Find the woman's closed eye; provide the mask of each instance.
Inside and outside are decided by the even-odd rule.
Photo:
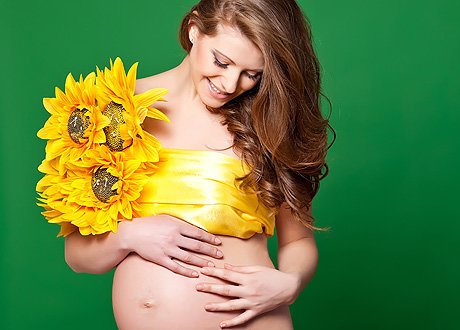
[[[215,57],[214,58],[214,64],[219,67],[222,68],[226,69],[228,66],[228,64],[225,64],[221,62]]]
[[[246,73],[249,79],[254,80],[252,81],[257,81],[261,75],[261,73],[259,72],[255,74]]]
[[[218,58],[214,56],[214,64],[220,68],[226,69],[227,67],[228,69],[229,64],[222,63],[222,62],[217,59]],[[256,82],[261,74],[260,72],[259,72],[255,74],[251,74],[248,72],[246,72],[247,77],[252,80]]]

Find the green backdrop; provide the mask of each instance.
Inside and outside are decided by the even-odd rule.
[[[459,105],[460,4],[457,0],[317,1],[299,1],[311,20],[317,51],[323,68],[324,91],[333,102],[332,124],[339,136],[328,156],[330,174],[324,181],[314,204],[314,213],[320,226],[332,226],[331,232],[317,234],[320,257],[319,268],[314,278],[291,309],[296,329],[334,330],[339,329],[460,329],[459,314],[459,200]],[[54,85],[63,88],[66,75],[71,71],[76,77],[109,64],[109,58],[121,57],[127,67],[139,60],[138,77],[145,77],[175,66],[182,58],[176,35],[180,18],[192,4],[194,0],[146,1],[28,1],[17,2],[0,0],[1,69],[0,93],[2,154],[1,169],[1,197],[2,225],[0,231],[0,329],[115,329],[111,306],[111,273],[103,275],[75,274],[64,262],[63,239],[55,238],[59,227],[46,223],[35,203],[35,184],[41,176],[36,169],[44,155],[45,143],[35,136],[48,116],[42,105],[42,97],[54,97]],[[272,258],[276,257],[276,238],[269,241]]]

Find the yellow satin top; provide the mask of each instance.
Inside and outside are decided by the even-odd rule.
[[[162,148],[160,152],[160,159],[156,172],[145,186],[139,200],[143,205],[143,209],[152,215],[167,214],[181,219],[214,234],[225,235],[248,239],[256,233],[264,233],[269,236],[274,235],[275,218],[254,193],[244,192],[238,189],[234,178],[240,177],[247,173],[248,166],[238,159],[216,151]]]

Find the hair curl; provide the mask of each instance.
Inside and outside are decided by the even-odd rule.
[[[320,96],[324,96],[331,107],[331,102],[321,91],[320,65],[312,45],[312,36],[309,22],[295,0],[202,0],[192,8],[182,21],[179,36],[182,47],[189,53],[192,46],[188,36],[190,25],[194,24],[205,35],[215,35],[218,24],[226,23],[238,29],[261,50],[265,63],[262,76],[257,86],[217,109],[208,108],[211,112],[219,114],[224,118],[222,122],[234,136],[232,147],[241,154],[241,159],[250,166],[251,170],[246,176],[238,179],[243,189],[255,188],[263,203],[276,211],[284,201],[290,208],[294,218],[310,229],[324,230],[313,225],[315,219],[307,215],[313,199],[319,189],[319,183],[328,173],[328,166],[325,159],[328,150],[335,140],[336,135],[329,123],[329,117],[324,119],[320,109]],[[328,127],[333,132],[333,140],[329,146],[327,131]]]

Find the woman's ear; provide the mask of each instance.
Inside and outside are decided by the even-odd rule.
[[[198,39],[198,35],[199,33],[198,29],[196,25],[192,19],[190,19],[188,23],[189,29],[189,39],[192,44]],[[196,10],[192,12],[195,16],[199,16],[198,12]]]
[[[192,44],[198,39],[198,30],[196,26],[193,23],[189,25],[189,39]]]

